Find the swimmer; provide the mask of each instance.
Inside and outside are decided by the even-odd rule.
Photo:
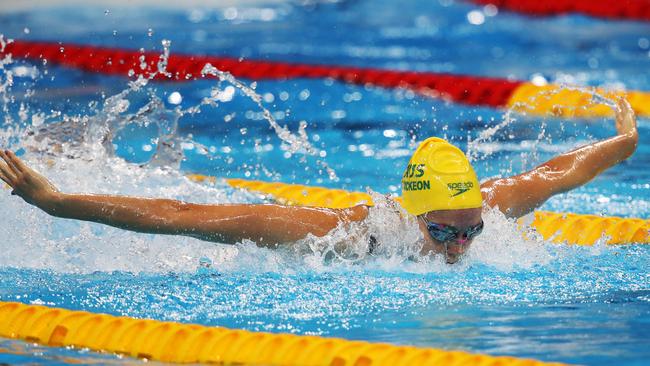
[[[497,208],[508,217],[517,218],[531,212],[552,196],[583,185],[607,169],[632,155],[639,143],[634,112],[627,101],[621,97],[616,106],[616,136],[588,145],[558,156],[529,171],[512,177],[491,179],[479,184],[476,174],[462,151],[444,140],[433,137],[422,142],[410,160],[402,179],[402,206],[408,213],[416,218],[423,237],[422,255],[443,254],[448,263],[456,263],[483,229],[482,210],[488,207]],[[196,204],[167,199],[154,199],[122,196],[63,193],[44,177],[29,167],[11,151],[0,151],[0,178],[12,188],[12,193],[53,216],[100,223],[137,232],[188,236],[208,241],[234,244],[248,239],[262,246],[274,248],[286,243],[296,242],[310,234],[322,237],[341,224],[364,221],[368,214],[368,207],[361,206],[345,209],[334,209],[299,207],[274,204]]]

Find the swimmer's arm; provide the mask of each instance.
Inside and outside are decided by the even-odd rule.
[[[485,202],[492,207],[497,207],[508,216],[517,218],[530,213],[554,195],[566,192],[588,182],[604,171],[631,156],[635,150],[638,142],[638,136],[634,113],[628,102],[621,98],[618,102],[616,117],[616,124],[618,135],[611,138],[588,145],[558,156],[532,170],[516,176],[502,179],[495,179],[482,183],[481,188]]]
[[[100,223],[128,230],[147,233],[184,235],[210,241],[234,243],[249,239],[259,244],[273,247],[282,243],[293,242],[311,234],[322,237],[341,223],[362,220],[367,214],[367,209],[362,206],[341,210],[322,209],[276,205],[257,205],[243,204],[221,205],[201,205],[166,199],[159,199],[106,195],[66,194],[61,192],[43,176],[29,167],[11,151],[0,151],[0,178],[12,188],[12,193],[21,197],[27,202],[54,216]]]
[[[133,231],[158,234],[185,235],[208,241],[233,244],[247,239],[264,246],[275,247],[283,243],[294,242],[311,234],[318,236],[323,236],[336,227],[340,222],[353,220],[355,215],[353,210],[333,210],[266,204],[261,205],[247,204],[228,204],[208,205],[188,203],[167,199],[151,199],[135,197],[96,195],[60,194],[45,206],[45,211],[54,216],[96,222]]]

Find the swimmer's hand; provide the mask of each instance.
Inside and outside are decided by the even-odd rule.
[[[619,135],[625,135],[630,137],[634,141],[635,145],[638,140],[638,136],[636,118],[634,111],[629,103],[626,99],[621,97],[617,100],[616,113],[616,128]]]
[[[55,198],[58,195],[59,191],[52,183],[43,176],[29,167],[10,150],[0,150],[0,179],[12,188],[12,194],[18,195],[27,202],[40,208],[45,209]]]

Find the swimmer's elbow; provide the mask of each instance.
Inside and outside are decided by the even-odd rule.
[[[495,208],[502,212],[507,218],[518,218],[529,213],[546,201],[552,194],[543,182],[529,175],[527,176],[522,175],[520,176],[496,180],[484,183],[481,190],[485,205],[490,208]]]
[[[249,205],[206,205],[180,202],[176,201],[170,203],[166,210],[166,215],[168,234],[183,235],[206,241],[228,244],[234,244],[258,236],[256,230],[263,225],[264,215],[256,211]]]
[[[597,174],[593,172],[585,172],[574,167],[563,165],[558,165],[551,163],[546,163],[541,165],[529,174],[533,183],[532,186],[536,192],[545,193],[548,198],[556,194],[563,193],[582,185],[586,181],[590,180]]]
[[[201,223],[205,220],[201,217],[201,212],[197,205],[180,201],[167,200],[160,202],[160,216],[161,230],[166,234],[192,236],[190,237],[204,236],[201,229]]]

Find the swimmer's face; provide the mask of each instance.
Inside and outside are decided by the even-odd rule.
[[[482,208],[467,209],[434,211],[428,212],[418,217],[418,221],[420,229],[423,233],[425,242],[421,253],[427,255],[433,252],[445,255],[447,263],[456,263],[464,253],[468,250],[474,238],[467,238],[463,233],[481,226],[482,220],[481,216]],[[427,228],[427,222],[456,228],[461,234],[454,236],[451,240],[439,241],[432,237]]]

